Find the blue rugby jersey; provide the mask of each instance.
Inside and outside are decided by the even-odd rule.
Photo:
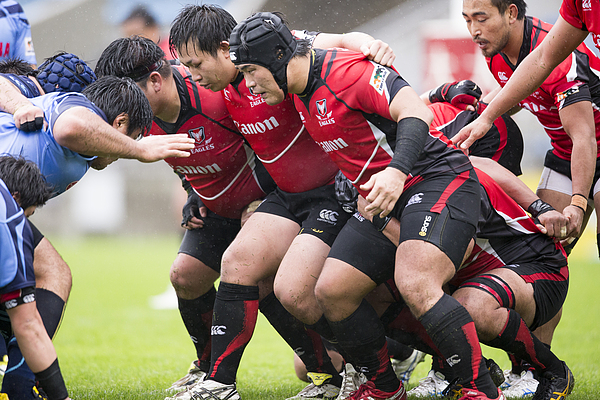
[[[51,93],[30,100],[36,106],[42,109],[48,126],[47,130],[41,130],[33,132],[25,132],[17,129],[12,115],[8,113],[0,113],[0,154],[9,154],[15,156],[21,156],[36,163],[49,184],[53,186],[53,196],[61,194],[80,180],[89,168],[90,162],[96,158],[95,156],[85,156],[60,145],[55,141],[53,133],[54,123],[61,114],[72,107],[83,106],[100,116],[106,121],[105,114],[84,96],[78,93]]]
[[[13,0],[0,0],[0,60],[11,58],[19,58],[31,64],[37,64],[32,39],[30,26],[25,14],[20,4]]]

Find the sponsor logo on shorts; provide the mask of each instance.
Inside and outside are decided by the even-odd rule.
[[[319,230],[314,228],[311,228],[311,231],[316,233],[320,234],[324,232],[323,230]]]
[[[422,202],[422,196],[425,194],[421,193],[416,193],[418,194],[415,194],[410,198],[405,207],[407,207],[414,204],[418,204]]]
[[[190,335],[190,339],[191,339],[193,343],[197,344],[198,342],[198,341],[197,337],[196,337],[192,335]]]
[[[456,354],[446,359],[447,363],[451,366],[453,366],[459,363],[461,360],[458,354]]]
[[[357,219],[361,222],[365,221],[365,217],[359,212],[358,211],[353,214],[353,217]]]
[[[338,220],[339,213],[335,211],[324,209],[322,210],[321,210],[319,214],[319,218],[317,218],[318,221],[325,222],[334,225],[337,223],[337,218]]]
[[[211,328],[211,335],[214,336],[221,335],[225,335],[226,333],[226,326],[220,325],[214,326],[214,324]]]
[[[387,78],[390,73],[389,69],[381,65],[375,63],[371,63],[375,66],[369,84],[377,91],[379,95],[383,94],[385,87],[385,83]]]
[[[424,220],[423,224],[419,233],[420,236],[426,236],[428,229],[429,226],[432,219],[433,218],[429,215],[426,215]]]
[[[294,349],[295,354],[299,356],[299,357],[305,354],[305,352],[302,347],[297,347],[299,348]]]

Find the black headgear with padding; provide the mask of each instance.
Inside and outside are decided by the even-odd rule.
[[[279,16],[268,12],[259,12],[241,22],[233,29],[229,39],[231,61],[236,65],[249,64],[255,64],[267,68],[273,75],[280,88],[287,94],[287,65],[296,52],[297,43],[295,38]]]

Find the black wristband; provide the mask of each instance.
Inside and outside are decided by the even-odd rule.
[[[392,217],[388,215],[384,218],[382,218],[377,214],[373,216],[372,220],[372,224],[376,227],[379,232],[383,232],[383,231],[390,221]]]
[[[540,215],[546,212],[550,211],[555,210],[550,204],[546,203],[540,199],[538,199],[532,203],[528,208],[527,210],[531,215],[533,218],[537,218]]]
[[[410,171],[419,158],[425,146],[426,141],[429,134],[429,125],[424,121],[419,118],[413,117],[408,117],[400,120],[397,124],[397,132],[396,143],[392,160],[388,166],[395,168],[408,175]]]
[[[59,366],[58,361],[56,358],[53,363],[45,370],[34,374],[36,379],[41,387],[48,397],[48,400],[63,400],[69,397]]]

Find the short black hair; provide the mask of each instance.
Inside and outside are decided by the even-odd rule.
[[[525,0],[491,0],[492,5],[499,10],[500,14],[504,14],[510,5],[513,4],[517,7],[518,11],[517,20],[521,20],[525,18],[527,6]]]
[[[186,47],[191,40],[197,50],[216,56],[222,41],[228,41],[233,28],[237,25],[235,18],[228,12],[224,9],[214,4],[208,5],[187,5],[180,11],[173,23],[170,31],[169,42],[170,48],[174,50]]]
[[[0,158],[0,178],[6,185],[9,191],[17,200],[21,208],[25,209],[31,206],[42,207],[50,198],[52,193],[52,189],[35,163],[22,157],[15,157],[11,155],[2,155]]]
[[[150,12],[144,5],[139,5],[132,9],[128,16],[124,19],[122,23],[125,23],[130,21],[139,19],[144,22],[145,26],[152,27],[159,26],[154,16]]]
[[[127,132],[129,136],[137,129],[141,129],[143,134],[149,131],[151,127],[153,118],[153,114],[148,100],[142,91],[131,78],[123,77],[119,77],[107,75],[102,77],[92,84],[87,87],[82,93],[92,102],[105,113],[108,123],[112,125],[117,116],[123,113],[127,114],[129,119],[129,123]]]
[[[121,77],[130,77],[141,85],[145,84],[151,72],[156,71],[160,73],[163,78],[168,78],[173,73],[170,64],[166,59],[164,52],[156,43],[147,38],[139,36],[132,36],[127,38],[120,38],[115,40],[106,47],[99,58],[95,68],[95,72],[98,77],[109,75]]]
[[[35,69],[27,62],[19,58],[11,58],[0,61],[0,73],[6,73],[18,75],[29,76],[35,76]]]

